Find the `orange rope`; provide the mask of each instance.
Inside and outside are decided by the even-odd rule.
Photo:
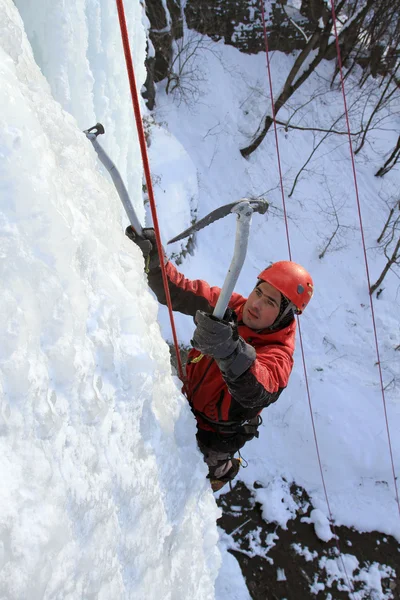
[[[174,320],[172,306],[164,260],[164,256],[159,227],[156,207],[152,183],[146,143],[140,108],[139,99],[136,86],[133,64],[131,54],[123,1],[124,0],[116,0],[124,52],[133,106],[140,147],[149,198],[157,245],[159,255],[163,281],[170,321],[173,338],[177,359],[179,377],[184,383],[184,376]]]

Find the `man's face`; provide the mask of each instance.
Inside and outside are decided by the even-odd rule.
[[[252,292],[244,305],[243,314],[243,323],[250,328],[257,330],[266,328],[272,325],[279,314],[281,299],[281,293],[275,288],[267,282],[261,282]]]

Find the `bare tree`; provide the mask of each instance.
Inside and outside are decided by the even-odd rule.
[[[324,239],[319,252],[318,258],[323,259],[326,253],[341,250],[345,245],[344,230],[354,229],[351,225],[344,225],[340,217],[340,213],[346,201],[345,199],[337,200],[332,194],[328,186],[327,178],[325,181],[327,192],[329,199],[325,201],[325,206],[318,205],[320,210],[326,217],[329,224],[333,228],[332,233],[328,236],[324,234]]]
[[[392,219],[393,215],[395,211],[395,207],[394,205],[391,209],[390,207],[389,215],[385,223],[381,233],[377,240],[377,242],[379,245],[382,241],[386,233]],[[400,209],[400,202],[398,205],[399,211]]]
[[[175,41],[173,45],[173,55],[167,76],[166,94],[172,94],[179,104],[184,103],[188,105],[193,105],[197,101],[201,94],[201,83],[206,80],[206,76],[200,61],[202,55],[206,52],[210,52],[222,60],[215,48],[215,44],[203,36],[193,31],[185,31],[182,37]]]
[[[398,163],[400,156],[400,136],[399,136],[396,144],[394,149],[384,164],[375,174],[375,176],[382,177],[387,173]]]
[[[400,61],[399,61],[394,71],[390,76],[379,99],[371,113],[363,132],[361,140],[359,144],[354,153],[357,154],[361,150],[364,145],[367,134],[370,128],[373,121],[377,114],[382,108],[386,106],[391,99],[398,91],[396,76],[396,74],[400,66]],[[395,87],[392,86],[393,83],[396,83]],[[393,88],[389,91],[390,86]]]
[[[343,134],[339,131],[334,130],[334,128],[339,121],[344,117],[344,113],[343,113],[335,120],[330,129],[324,130],[325,134],[319,141],[315,146],[313,150],[306,161],[301,168],[297,174],[295,178],[291,189],[287,197],[291,197],[294,192],[296,186],[299,178],[301,174],[306,168],[319,148],[331,133]],[[356,100],[350,108],[356,103]],[[347,136],[347,132],[342,132],[345,133]]]
[[[361,88],[371,75],[374,79],[379,75],[386,75],[394,71],[398,54],[397,49],[400,41],[399,12],[399,0],[377,0],[368,13],[355,39],[341,46],[342,63],[348,68],[346,75],[351,72],[356,64],[362,66],[363,70],[359,83]],[[357,0],[353,0],[347,4],[348,17],[358,10],[362,3]],[[332,82],[332,84],[339,71],[338,64]]]
[[[184,103],[189,104],[197,100],[200,92],[200,83],[205,80],[204,74],[196,65],[196,58],[200,49],[204,45],[203,38],[196,34],[190,33],[177,40],[173,45],[173,57],[168,71],[167,78],[166,93],[174,95],[177,99],[179,104],[183,101]]]
[[[383,229],[377,241],[383,245],[383,251],[387,261],[381,273],[375,283],[370,288],[370,293],[371,295],[379,288],[390,269],[395,265],[400,265],[400,206],[400,201],[397,201],[396,206],[389,212],[389,217],[386,221]],[[395,214],[396,208],[399,212],[399,214]]]
[[[342,60],[348,71],[351,71],[355,64],[362,64],[367,77],[390,74],[391,84],[395,77],[398,53],[397,49],[400,42],[400,0],[343,0],[336,5],[336,16],[340,26],[338,34]],[[333,38],[333,20],[327,5],[323,4],[322,12],[319,19],[314,21],[315,25],[314,32],[308,37],[304,35],[306,42],[295,61],[278,96],[274,100],[275,116],[289,99],[310,76],[323,59],[330,60],[336,56],[336,43]],[[273,115],[270,111],[264,118],[251,143],[240,151],[244,157],[249,156],[263,141],[273,122]],[[389,88],[390,84],[384,92],[377,110],[380,108]],[[334,79],[338,71],[338,66],[335,71]],[[371,125],[369,121],[367,130]]]
[[[332,57],[335,52],[335,42],[332,38],[333,22],[331,12],[326,8],[323,16],[324,26],[316,25],[314,32],[309,38],[304,48],[300,52],[295,61],[278,96],[274,101],[275,116],[289,99],[310,76],[323,59]],[[350,43],[351,39],[354,46],[365,19],[376,0],[366,0],[361,7],[361,2],[356,2],[357,8],[346,21],[339,33],[339,42],[342,46]],[[246,157],[256,150],[263,141],[273,122],[272,113],[265,115],[264,121],[260,126],[252,142],[246,147],[240,150],[242,156]],[[343,0],[336,5],[336,13],[339,17],[344,8],[348,8],[348,4]]]
[[[392,255],[389,257],[385,250],[385,255],[387,259],[387,262],[385,266],[377,280],[372,286],[371,284],[370,293],[371,295],[376,291],[383,281],[391,267],[396,264],[396,265],[400,264],[400,235],[393,251]]]

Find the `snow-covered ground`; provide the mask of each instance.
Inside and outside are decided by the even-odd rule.
[[[215,521],[218,514],[194,440],[195,425],[175,378],[171,376],[168,349],[160,336],[171,338],[165,310],[160,309],[147,288],[140,253],[122,234],[126,223],[119,200],[82,130],[101,120],[106,128],[103,144],[122,173],[140,218],[144,220],[141,165],[114,1],[110,0],[79,0],[72,9],[57,1],[0,0],[0,97],[1,282],[0,423],[0,593],[7,598],[212,598],[220,562]],[[366,531],[377,530],[400,537],[400,523],[390,459],[348,145],[345,136],[330,136],[308,165],[287,204],[292,257],[312,272],[316,295],[301,320],[307,374],[323,471],[334,521]],[[246,196],[265,196],[272,203],[267,217],[254,216],[247,259],[236,290],[246,296],[266,263],[288,257],[273,133],[247,161],[240,155],[269,106],[264,54],[251,57],[205,39],[198,67],[198,97],[188,103],[174,101],[159,83],[155,114],[149,117],[151,167],[164,242],[189,225],[195,211],[200,218],[218,206]],[[247,445],[244,454],[250,466],[239,475],[250,487],[256,479],[263,485],[256,494],[266,517],[284,526],[296,510],[288,490],[291,480],[307,489],[316,509],[315,528],[322,537],[329,535],[326,505],[313,436],[300,345],[291,382],[277,404],[264,411],[260,439]],[[375,244],[387,217],[386,201],[397,196],[399,174],[395,169],[381,180],[372,176],[397,138],[398,118],[395,111],[357,157],[357,170],[372,282],[379,275],[386,260]],[[399,328],[399,282],[394,273],[388,273],[380,299],[374,301],[396,475],[400,469]],[[187,275],[221,286],[231,258],[235,221],[232,216],[198,233],[194,255],[185,257],[180,268]],[[295,122],[304,126],[329,126],[343,111],[341,94],[329,86],[333,65],[324,63],[279,116],[282,120],[302,105]],[[311,132],[279,130],[279,139],[286,193],[320,137]],[[140,3],[130,3],[127,15],[139,90],[144,81],[146,22]],[[248,598],[235,563],[221,542],[223,565],[215,590],[219,600]],[[275,53],[272,58],[274,88],[278,91],[294,58]],[[179,339],[188,344],[194,328],[191,318],[176,316]],[[336,212],[341,226],[331,251],[317,258],[336,226]],[[360,108],[351,112],[353,129],[359,128]],[[350,105],[360,93],[356,87],[348,92]]]

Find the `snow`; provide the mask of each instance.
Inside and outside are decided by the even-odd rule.
[[[286,577],[284,569],[280,568],[278,568],[277,571],[277,581],[286,581]]]
[[[318,556],[317,552],[310,552],[310,550],[306,547],[302,547],[301,544],[292,544],[291,546],[295,551],[298,554],[304,557],[307,562],[313,561],[314,559],[318,557]]]
[[[196,170],[192,160],[182,144],[164,128],[149,121],[149,157],[152,167],[152,179],[159,218],[160,222],[163,223],[162,238],[164,244],[188,227],[195,217],[197,211],[198,185]],[[168,246],[168,253],[178,255],[186,247],[187,241],[186,239]],[[151,224],[151,213],[147,206],[147,219]],[[181,201],[186,198],[186,202]]]
[[[317,509],[313,509],[310,514],[310,518],[304,517],[302,518],[302,522],[313,523],[315,532],[318,538],[325,542],[327,542],[332,539],[333,535],[328,518],[323,514],[321,510]]]
[[[319,562],[319,566],[326,571],[327,578],[327,582],[326,586],[330,589],[335,582],[339,591],[349,591],[349,584],[352,580],[363,583],[362,589],[355,593],[350,590],[351,597],[361,600],[374,599],[389,600],[394,597],[390,589],[385,593],[382,588],[382,580],[386,578],[395,576],[393,569],[385,565],[374,563],[360,569],[359,561],[352,555],[345,554],[334,559],[323,557]],[[318,578],[316,575],[312,588],[316,594],[321,590],[325,589],[325,585],[318,582]]]
[[[220,546],[223,562],[215,586],[216,598],[222,598],[232,600],[251,600],[251,596],[250,596],[241,573],[239,565],[235,558],[231,555],[221,541]]]
[[[296,513],[297,505],[289,492],[289,486],[287,482],[278,477],[268,482],[267,486],[255,490],[255,500],[260,503],[262,507],[262,514],[264,519],[269,522],[278,522],[285,530],[287,527],[287,522],[291,519],[295,517]]]
[[[142,165],[137,150],[137,135],[132,122],[132,105],[129,94],[129,87],[115,2],[108,0],[76,0],[72,6],[66,6],[64,0],[42,0],[34,5],[28,0],[15,0],[36,61],[50,86],[53,97],[76,119],[79,129],[87,129],[99,121],[104,125],[107,134],[102,142],[126,182],[140,220],[144,218],[144,211],[141,199],[142,177]],[[146,33],[149,23],[139,2],[125,13],[135,67],[135,73],[139,90],[146,79],[145,65]]]
[[[386,565],[381,565],[377,563],[373,563],[369,568],[361,569],[359,574],[356,575],[355,580],[364,582],[363,596],[360,597],[368,598],[374,596],[377,597],[390,598],[392,595],[390,591],[384,594],[381,583],[383,579],[395,576],[394,570]]]
[[[206,469],[194,442],[195,426],[177,378],[172,376],[166,339],[172,338],[164,307],[159,310],[143,274],[143,260],[137,248],[122,235],[127,223],[114,188],[82,131],[100,121],[107,130],[101,142],[122,174],[141,222],[150,225],[148,207],[143,206],[142,169],[114,1],[110,0],[80,0],[67,8],[62,0],[42,0],[34,5],[26,0],[0,0],[0,155],[1,232],[0,469],[0,596],[7,598],[144,598],[249,599],[229,538],[218,535],[216,523],[219,513],[205,477]],[[299,342],[291,381],[277,403],[264,411],[260,438],[245,446],[244,455],[250,465],[238,475],[253,491],[265,518],[285,527],[298,508],[289,490],[293,481],[307,490],[314,507],[312,521],[321,540],[331,535],[310,417],[312,410],[327,491],[335,524],[394,535],[400,540],[400,528],[379,379],[347,139],[331,135],[306,167],[287,206],[293,259],[310,269],[315,283],[315,297],[300,320],[312,403],[309,407]],[[245,161],[238,150],[248,143],[268,109],[269,101],[264,54],[249,56],[219,42],[195,60],[202,74],[198,102],[176,105],[162,83],[157,85],[157,106],[151,118],[141,106],[148,124],[150,156],[163,242],[215,208],[243,197],[267,197],[272,205],[267,216],[254,215],[247,260],[236,289],[246,297],[266,263],[288,258],[273,134],[268,135],[255,154]],[[374,282],[386,262],[376,243],[387,216],[387,201],[397,196],[399,174],[395,169],[381,180],[372,176],[397,138],[398,117],[388,109],[356,161],[371,276]],[[399,351],[399,284],[394,270],[385,278],[383,294],[374,302],[396,476],[400,465]],[[194,252],[185,256],[180,269],[187,275],[221,286],[231,260],[235,223],[232,216],[197,233]],[[343,113],[341,92],[329,86],[333,63],[321,63],[317,73],[302,86],[278,116],[284,121],[297,108],[295,124],[329,126]],[[278,130],[286,193],[320,137],[312,132]],[[147,22],[141,3],[125,3],[138,87],[143,86]],[[343,554],[349,577],[364,582],[365,592],[384,598],[381,583],[390,569],[376,563],[357,572],[357,557]],[[294,57],[274,53],[271,60],[274,89],[281,89]],[[321,247],[332,233],[332,204],[343,228],[340,242],[320,260]],[[278,536],[271,534],[263,548],[257,530],[249,539],[250,554],[267,557]],[[338,556],[320,565],[342,589],[347,589]],[[193,334],[192,318],[176,315],[178,338],[188,344]],[[350,113],[351,127],[358,130],[362,108],[358,104]],[[177,256],[185,246],[179,243],[166,251]],[[348,106],[360,92],[350,88]],[[324,589],[317,576],[312,589]],[[365,102],[374,97],[365,91]]]

